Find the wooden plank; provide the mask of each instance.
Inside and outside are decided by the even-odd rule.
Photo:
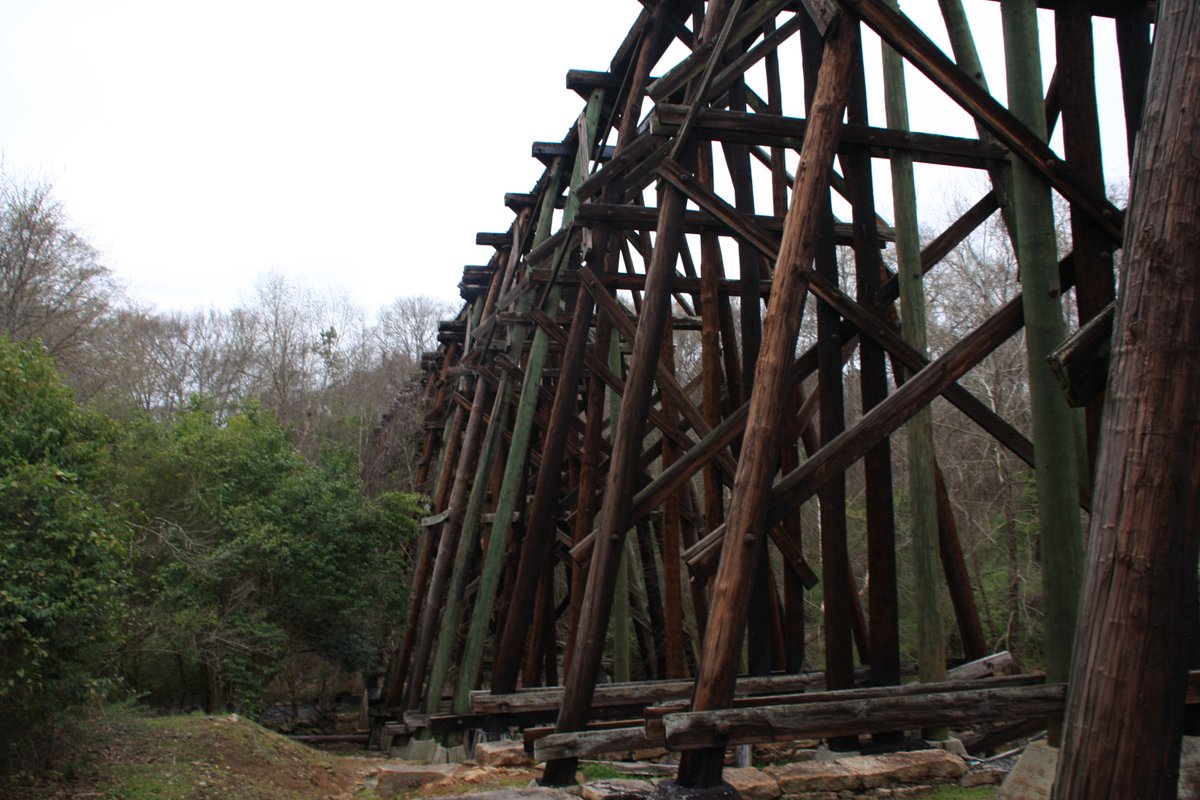
[[[879,730],[919,729],[936,725],[963,727],[989,722],[1032,718],[1061,712],[1065,702],[1066,684],[1056,684],[985,689],[963,688],[943,683],[944,691],[928,694],[901,694],[869,699],[836,700],[807,704],[727,709],[669,714],[663,718],[668,749],[686,750],[794,740],[804,738],[856,735]]]
[[[449,516],[451,512],[451,509],[447,508],[441,512],[434,515],[421,518],[419,525],[422,527],[433,527],[445,521]]]
[[[531,149],[532,156],[544,162],[549,162],[556,158],[568,158],[573,160],[578,150],[577,144],[573,141],[565,142],[534,142]],[[600,161],[606,161],[612,158],[615,150],[614,146],[607,146],[596,154],[596,159]]]
[[[485,232],[480,232],[476,234],[476,245],[481,246],[490,246],[498,248],[510,247],[512,243],[512,232],[501,233]]]
[[[983,692],[1020,687],[1039,687],[1045,682],[1042,674],[1012,676],[976,681],[969,686],[954,682],[937,684],[911,684],[895,687],[883,687],[735,698],[735,710],[755,717],[772,708],[784,708],[803,717],[809,708],[821,709],[834,702],[846,708],[873,701],[892,702],[898,698],[937,697],[962,693],[977,695]],[[644,724],[634,725],[621,721],[587,726],[587,735],[553,735],[545,728],[526,738],[535,740],[535,758],[578,757],[608,753],[629,749],[629,741],[642,742],[639,747],[667,746],[668,721],[704,716],[687,712],[685,699],[647,707]],[[778,741],[783,739],[763,739],[762,741]],[[609,728],[623,726],[616,730]]]
[[[597,684],[595,688],[592,707],[597,709],[616,706],[645,706],[672,700],[687,699],[695,687],[692,679]],[[476,691],[471,693],[471,712],[483,714],[501,714],[553,709],[561,705],[564,690],[562,686],[519,689],[506,693],[493,693],[489,691]],[[796,675],[779,675],[738,678],[735,690],[738,696],[771,695],[803,691],[823,681],[821,673],[805,673]]]
[[[534,745],[534,761],[547,761],[582,758],[607,753],[638,750],[662,744],[649,740],[644,727],[626,727],[612,730],[585,730],[561,733],[554,733],[537,739]]]

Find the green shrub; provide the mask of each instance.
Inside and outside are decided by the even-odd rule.
[[[128,529],[116,504],[106,494],[107,451],[115,436],[111,424],[79,407],[56,373],[52,361],[37,346],[19,344],[0,338],[0,769],[11,768],[22,754],[15,747],[35,747],[38,732],[52,729],[56,715],[87,699],[107,686],[106,665],[113,649],[121,616]]]

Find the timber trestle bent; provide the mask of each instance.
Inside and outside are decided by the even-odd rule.
[[[887,0],[646,0],[601,13],[628,13],[634,23],[605,71],[571,70],[566,81],[584,102],[561,141],[532,145],[545,170],[530,191],[504,195],[515,216],[509,230],[477,236],[492,258],[462,272],[462,312],[440,326],[440,348],[424,359],[430,399],[420,477],[431,504],[413,560],[412,605],[378,716],[404,734],[453,738],[466,729],[520,727],[547,762],[546,782],[571,783],[578,756],[639,742],[684,751],[678,782],[699,787],[719,782],[725,744],[822,735],[844,749],[865,733],[893,742],[903,730],[1061,714],[1082,571],[1081,510],[1090,509],[1107,340],[1115,294],[1113,252],[1121,247],[1122,212],[1105,194],[1096,85],[1092,14],[1114,19],[1125,120],[1139,120],[1151,47],[1147,2],[1057,3],[1039,18],[1032,3],[944,0],[917,25]],[[1046,674],[948,684],[947,665],[988,658],[1011,638],[984,599],[975,528],[962,494],[976,484],[1010,486],[1016,470],[1029,470],[1030,515],[1039,527]],[[975,296],[945,276],[983,238],[999,230],[1017,264],[979,263],[977,276],[1000,288]],[[1014,416],[983,375],[1014,350],[1030,412]],[[946,415],[984,457],[964,466],[932,414]],[[980,17],[1004,22],[1004,75],[985,75],[979,51],[996,63],[1000,32],[970,28]],[[1040,75],[1039,26],[1060,44],[1053,76]],[[1066,199],[1058,212],[1077,245],[1058,252],[1051,190]],[[915,75],[942,105],[908,102]],[[850,702],[869,703],[874,720],[846,721]],[[950,209],[937,186],[976,195]],[[901,683],[914,656],[920,684]],[[1001,103],[987,81],[1012,86]],[[1061,126],[1065,151],[1046,144]],[[1138,125],[1123,127],[1131,152]]]

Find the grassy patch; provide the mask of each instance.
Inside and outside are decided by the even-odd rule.
[[[119,800],[314,800],[343,792],[365,766],[365,759],[331,757],[287,739],[235,715],[150,717],[122,709],[108,710],[80,724],[84,734],[69,760],[65,759],[51,772],[40,776],[26,776],[15,785],[0,786],[0,796],[6,788],[17,798],[52,798],[82,796]]]
[[[627,776],[611,765],[603,762],[588,761],[580,763],[578,770],[584,781],[588,782],[604,780],[609,780],[622,778]]]

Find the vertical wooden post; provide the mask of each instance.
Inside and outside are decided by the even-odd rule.
[[[968,661],[985,657],[990,651],[986,644],[962,549],[956,521],[940,465],[935,461],[934,475],[936,492],[939,554],[963,647],[963,655]]]
[[[866,643],[857,619],[861,612],[856,606],[857,595],[848,548],[846,512],[846,480],[843,472],[823,483],[819,491],[819,510],[823,599],[826,685],[830,689],[852,688],[854,684],[854,642],[856,634],[861,649]],[[845,429],[841,317],[828,303],[817,301],[817,332],[819,432],[821,446],[825,446]],[[831,207],[825,191],[819,207],[810,212],[819,215],[814,270],[837,285],[839,279]],[[807,107],[811,116],[815,107],[815,95],[819,82],[818,75],[826,50],[814,23],[808,21],[801,29]],[[836,750],[852,750],[858,747],[857,735],[830,738],[829,747]]]
[[[487,381],[477,376],[474,396],[457,465],[453,487],[449,500],[450,515],[443,524],[437,553],[426,599],[422,608],[405,701],[406,708],[415,709],[421,707],[421,695],[447,583],[452,568],[466,506],[467,497],[482,443],[484,409],[487,399]]]
[[[1061,86],[1063,135],[1065,156],[1083,180],[1099,195],[1105,194],[1095,85],[1091,6],[1086,0],[1071,0],[1060,5],[1055,11],[1057,70]],[[1070,219],[1076,286],[1075,290],[1080,326],[1090,321],[1115,298],[1111,239],[1085,213],[1072,206]],[[1086,485],[1090,485],[1096,459],[1104,396],[1101,392],[1086,405]]]
[[[784,615],[783,619],[785,668],[788,673],[804,672],[806,623],[804,593],[806,588],[791,559],[785,559],[783,592],[784,596]],[[798,441],[801,437],[797,415],[803,404],[804,394],[798,382],[790,392],[790,406],[783,430],[784,445],[780,455],[780,467],[785,474],[797,468],[800,462]],[[797,542],[802,540],[801,513],[797,510],[788,514],[783,523],[787,535]]]
[[[477,682],[482,668],[483,651],[512,525],[512,518],[524,479],[544,370],[549,350],[549,334],[539,326],[535,331],[527,359],[500,490],[497,499],[495,522],[484,561],[460,666],[452,707],[453,713],[465,713],[469,707],[469,694]],[[579,134],[584,140],[579,143],[579,153],[590,153],[595,139],[605,91],[598,88],[590,96]],[[563,228],[570,227],[580,203],[575,190],[588,174],[588,161],[580,156],[576,161],[562,218]],[[557,314],[562,288],[556,283],[549,288],[542,309],[549,315]],[[513,334],[514,360],[520,359],[525,336]],[[565,252],[558,252],[555,259],[565,258]],[[536,580],[531,589],[536,590]]]
[[[740,320],[742,375],[743,386],[753,385],[755,366],[761,342],[761,300],[758,284],[763,272],[761,255],[748,241],[739,240]],[[751,675],[769,674],[771,670],[770,600],[767,573],[769,562],[764,548],[753,584],[747,646],[748,668]],[[752,215],[755,209],[753,184],[750,169],[749,149],[744,145],[725,143],[723,149],[733,187],[735,208],[741,213]],[[729,107],[731,111],[745,111],[746,88],[744,79],[739,79],[729,89]]]
[[[1134,159],[1136,139],[1141,125],[1151,63],[1151,43],[1150,39],[1151,11],[1141,4],[1132,4],[1118,11],[1116,18],[1116,26],[1122,85],[1122,91],[1127,143],[1127,153],[1132,166]]]
[[[885,437],[864,456],[864,469],[868,562],[869,633],[871,638],[871,685],[881,686],[898,685],[900,681],[899,610],[897,583],[895,525],[892,495],[891,453],[889,440]],[[856,149],[842,155],[853,218],[857,300],[867,308],[879,312],[877,296],[883,271],[874,200],[874,191],[869,153],[864,149]],[[887,397],[885,349],[869,337],[861,336],[859,344],[862,408],[864,414]],[[868,122],[865,77],[860,55],[856,65],[853,90],[848,109],[848,122],[863,124]],[[872,735],[877,743],[903,740],[903,732],[878,732]]]
[[[438,710],[444,686],[458,642],[458,634],[464,608],[466,581],[477,565],[480,523],[491,477],[496,465],[495,455],[507,423],[512,390],[510,374],[504,371],[500,376],[466,504],[458,530],[458,540],[450,584],[442,610],[437,644],[429,674],[429,682],[421,709],[426,713],[433,713]],[[480,382],[487,382],[481,375]]]
[[[573,532],[574,543],[578,543],[591,532],[597,512],[598,487],[602,479],[599,469],[604,416],[603,411],[605,388],[602,380],[593,374],[588,387],[585,414],[585,427],[576,513],[576,522]],[[570,679],[572,659],[580,628],[588,571],[580,562],[576,561],[571,564],[572,574],[568,630],[563,666],[564,680]],[[611,326],[603,316],[598,322],[596,347],[606,346],[611,333]]]
[[[657,368],[660,345],[670,307],[675,262],[683,232],[683,213],[687,202],[681,192],[664,182],[655,247],[647,273],[644,300],[616,429],[596,543],[591,562],[562,703],[556,727],[559,732],[578,730],[585,722],[602,653],[624,539],[628,526],[629,508],[652,381]],[[549,785],[573,784],[577,759],[571,758],[548,761],[542,780]]]
[[[681,509],[683,492],[678,490],[668,495],[663,504],[661,550],[663,583],[662,588],[662,610],[664,621],[661,675],[667,678],[679,678],[684,676],[686,671],[684,656],[684,619],[682,589],[681,544],[682,532]],[[666,469],[680,457],[680,446],[665,436],[662,442],[662,469]],[[674,371],[675,352],[673,332],[669,324],[664,340],[663,355],[664,366],[670,371]],[[673,425],[678,418],[678,410],[668,396],[664,395],[662,403],[663,412]],[[648,570],[654,563],[652,552],[643,552],[643,559]],[[651,610],[656,607],[652,601]]]
[[[748,604],[750,579],[765,541],[770,476],[775,470],[779,448],[778,436],[786,397],[792,352],[803,312],[809,270],[815,250],[819,212],[828,203],[828,177],[848,93],[858,34],[857,23],[843,17],[836,19],[826,35],[825,54],[796,175],[794,191],[775,268],[774,289],[764,322],[764,331],[743,445],[737,469],[720,564],[714,583],[713,605],[707,622],[692,708],[702,711],[731,703]],[[723,751],[687,751],[681,759],[678,782],[686,787],[714,786],[721,782]]]
[[[931,410],[925,406],[906,423],[910,506],[911,512],[913,576],[915,590],[917,622],[918,668],[922,682],[945,681],[945,639],[941,611],[941,577],[938,573],[938,524],[934,477],[935,461]],[[906,342],[927,359],[925,312],[913,162],[910,154],[894,152],[890,161],[895,212],[896,246],[900,288],[902,334]],[[904,130],[910,129],[902,58],[896,51],[884,43],[883,52],[886,115],[889,128]],[[928,732],[932,738],[945,738],[947,730],[941,728]]]
[[[441,524],[423,531],[411,586],[410,603],[405,627],[391,676],[386,701],[388,705],[400,705],[404,699],[404,687],[406,683],[422,607],[428,588],[442,526]],[[454,404],[443,438],[442,468],[439,475],[437,495],[432,506],[434,510],[444,510],[446,497],[453,478],[452,466],[458,453],[466,417],[461,407]]]
[[[1088,550],[1088,570],[1054,798],[1110,797],[1175,798],[1187,671],[1187,621],[1195,596],[1200,527],[1200,409],[1200,284],[1197,280],[1197,255],[1200,251],[1200,155],[1196,133],[1200,128],[1200,6],[1186,0],[1160,0],[1153,64],[1133,178],[1131,205],[1126,227],[1126,251],[1113,336],[1112,367]]]
[[[1049,186],[1022,160],[1013,164],[1018,234],[1017,253],[1021,278],[1036,464],[1039,533],[1041,538],[1046,619],[1046,673],[1049,681],[1065,681],[1068,677],[1082,572],[1082,536],[1078,503],[1079,480],[1074,416],[1045,359],[1062,340],[1065,332]],[[1031,0],[1002,0],[1009,108],[1033,132],[1045,139],[1045,122],[1035,3]],[[1056,743],[1058,730],[1052,725],[1051,738]]]
[[[613,643],[611,653],[613,668],[612,677],[613,681],[626,682],[631,681],[630,643],[631,627],[630,617],[629,580],[630,562],[628,550],[624,545],[624,530],[617,557],[617,569],[612,594],[609,626]],[[609,344],[608,365],[610,370],[620,378],[624,373],[624,363],[621,353],[621,341],[615,329],[611,334]],[[614,435],[614,447],[616,430],[621,414],[622,398],[610,389],[608,393],[610,429]]]

